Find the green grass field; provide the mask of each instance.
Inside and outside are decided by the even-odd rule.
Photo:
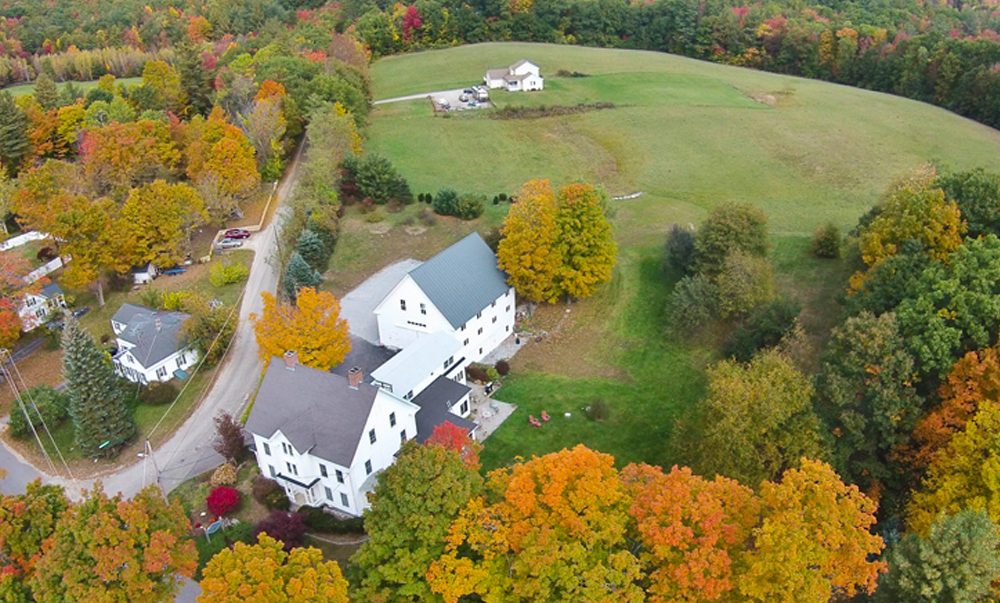
[[[32,93],[34,89],[34,84],[24,84],[13,86],[3,89],[12,94],[15,98],[21,96]],[[85,93],[92,88],[98,87],[98,80],[81,82],[74,82],[76,86],[80,88]],[[142,83],[142,77],[135,77],[133,78],[120,78],[116,80],[116,83],[128,86]],[[60,88],[65,84],[59,83]]]
[[[482,460],[486,469],[581,443],[614,455],[620,464],[642,461],[668,466],[681,460],[671,453],[670,438],[677,421],[695,408],[705,389],[704,368],[719,359],[718,346],[726,325],[691,341],[671,338],[665,302],[674,282],[663,273],[659,250],[670,224],[699,223],[714,204],[730,201],[753,203],[769,214],[778,291],[803,303],[801,321],[815,348],[806,363],[813,362],[839,316],[838,302],[852,267],[845,261],[816,260],[808,252],[808,238],[818,225],[829,221],[849,229],[895,179],[928,162],[961,170],[979,166],[1000,171],[1000,133],[936,107],[896,97],[820,82],[723,66],[664,54],[535,44],[486,44],[386,58],[373,66],[375,97],[382,98],[467,86],[479,82],[484,71],[526,58],[541,66],[547,89],[537,93],[492,92],[497,106],[574,105],[578,103],[612,102],[614,109],[541,119],[495,120],[480,111],[434,117],[428,100],[379,105],[372,114],[366,148],[389,156],[417,194],[447,187],[492,195],[516,192],[527,179],[547,178],[557,185],[579,180],[603,185],[613,196],[643,191],[640,198],[612,203],[619,257],[612,282],[591,298],[570,305],[542,306],[528,325],[551,336],[520,351],[498,398],[520,406],[511,419],[487,440]],[[341,239],[337,254],[351,259],[352,271],[369,273],[400,257],[427,257],[447,244],[445,226],[437,225],[415,240],[404,234],[371,236],[361,227]],[[582,409],[599,397],[612,409],[608,420],[599,423],[586,420]],[[501,218],[502,205],[464,228],[484,230]],[[544,410],[553,418],[542,428],[529,427],[527,417]],[[587,78],[553,78],[559,69],[590,74]],[[387,239],[411,248],[384,251]],[[334,274],[347,268],[335,258]]]
[[[547,178],[558,184],[580,179],[601,184],[614,195],[645,191],[640,199],[619,203],[619,238],[625,244],[653,245],[672,222],[696,222],[715,204],[726,201],[754,202],[768,212],[776,233],[809,234],[824,220],[849,227],[897,177],[928,161],[961,169],[979,166],[1000,170],[1000,133],[936,107],[906,99],[820,82],[718,65],[664,54],[535,44],[486,44],[386,58],[373,65],[376,98],[458,87],[478,82],[487,66],[503,66],[523,57],[541,65],[547,89],[537,93],[492,92],[497,105],[546,105],[604,101],[628,106],[565,117],[498,121],[478,112],[465,112],[448,118],[434,117],[427,101],[380,105],[373,111],[366,149],[386,154],[409,180],[415,192],[435,191],[446,186],[489,194],[516,192],[527,179]],[[588,78],[553,78],[558,69],[590,73]],[[774,104],[753,100],[771,94]]]

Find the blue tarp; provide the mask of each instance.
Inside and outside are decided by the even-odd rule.
[[[175,377],[180,380],[184,380],[188,378],[189,376],[184,370],[178,369],[173,372],[174,377]]]

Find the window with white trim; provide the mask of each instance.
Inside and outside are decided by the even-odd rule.
[[[469,406],[469,405],[468,401],[464,401],[461,406],[460,409],[461,414],[464,415],[468,412]]]
[[[394,427],[396,424],[396,417],[394,412],[391,412],[389,416],[390,427]]]
[[[401,445],[407,442],[407,437],[406,430],[402,430],[400,434],[400,441]]]
[[[265,454],[270,456],[271,454],[269,445],[266,441],[263,444],[263,450]]]
[[[334,501],[333,496],[332,490],[328,487],[324,486],[325,494],[327,499],[332,501],[333,499]]]
[[[344,482],[344,476],[342,472],[338,469],[339,470],[335,470],[335,475],[337,482],[343,484]]]
[[[268,465],[268,466],[270,477],[275,478],[276,476],[276,471],[274,467],[275,466]]]
[[[376,435],[375,429],[371,429],[369,432],[369,439],[371,444],[375,444],[377,440]]]
[[[157,369],[156,374],[157,378],[161,378],[166,376],[167,372],[167,371],[166,367],[161,367]]]
[[[328,472],[326,466],[323,464],[319,464],[320,472],[322,477],[328,477]]]
[[[405,300],[400,299],[400,308],[402,311],[406,311],[406,304]]]
[[[422,303],[420,303],[420,312],[422,315],[426,315],[427,314],[426,309],[426,304]]]
[[[341,493],[340,495],[342,507],[349,507],[348,497],[345,493]]]
[[[366,473],[366,475],[370,475],[372,472],[372,465],[371,460],[367,460],[364,465]]]

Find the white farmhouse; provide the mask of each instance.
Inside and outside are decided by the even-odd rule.
[[[116,336],[118,351],[112,359],[116,371],[126,379],[146,385],[153,382],[164,382],[174,378],[187,379],[186,369],[198,362],[199,352],[187,346],[182,333],[182,325],[190,316],[180,312],[155,310],[142,306],[125,303],[111,319],[112,329]]]
[[[57,283],[49,283],[35,293],[25,293],[18,310],[22,328],[25,332],[33,330],[46,321],[52,312],[67,307],[63,292]]]
[[[369,506],[366,494],[374,489],[378,474],[392,464],[403,443],[412,437],[424,442],[437,425],[447,421],[471,430],[475,425],[448,412],[447,404],[467,395],[468,387],[442,376],[420,393],[426,407],[420,407],[417,400],[406,400],[385,388],[365,383],[361,369],[351,369],[346,377],[298,364],[296,352],[287,352],[283,360],[275,358],[269,365],[245,426],[253,436],[255,453],[261,473],[279,482],[295,505],[326,506],[359,517]]]
[[[502,88],[508,91],[539,91],[544,89],[544,79],[540,74],[540,70],[538,66],[526,60],[522,59],[507,68],[488,70],[484,78],[484,82],[488,88],[493,89]]]
[[[480,361],[513,333],[515,312],[515,290],[507,284],[504,273],[498,268],[496,256],[477,233],[473,233],[409,272],[376,307],[380,344],[389,348],[405,350],[419,340],[437,334],[446,334],[461,345],[452,355],[456,371],[462,371],[469,363]],[[398,393],[409,393],[407,389]]]

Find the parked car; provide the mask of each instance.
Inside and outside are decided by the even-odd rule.
[[[242,247],[244,241],[229,238],[225,238],[219,243],[219,247],[224,250],[227,249],[232,249]]]
[[[234,239],[244,239],[249,238],[251,233],[247,230],[243,229],[230,229],[225,232],[224,235],[225,238]]]
[[[462,93],[464,94],[460,95],[459,100],[462,102],[467,102],[469,99],[470,98],[468,94]]]
[[[465,94],[471,94],[473,93],[473,89],[471,88],[467,88],[463,90],[464,95]]]
[[[72,316],[75,318],[79,318],[87,314],[90,310],[89,305],[84,307],[75,309],[72,312]]]

